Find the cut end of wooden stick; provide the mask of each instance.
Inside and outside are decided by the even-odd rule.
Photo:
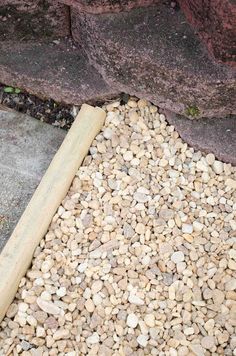
[[[95,136],[99,133],[104,123],[106,115],[105,111],[98,107],[95,108],[87,104],[83,104],[80,111],[65,138],[61,146],[52,161],[19,221],[5,247],[0,255],[0,322],[4,317],[6,312],[14,297],[19,285],[21,279],[25,274],[32,260],[33,254],[40,241],[46,233],[53,217],[55,213],[68,191],[74,177],[79,167],[83,161]]]

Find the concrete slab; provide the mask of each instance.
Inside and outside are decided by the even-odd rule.
[[[25,115],[17,113],[0,111],[0,252],[6,242],[30,199],[34,191],[38,185],[51,160],[61,144],[65,136],[66,132],[62,130]]]

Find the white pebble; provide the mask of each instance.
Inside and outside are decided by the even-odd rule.
[[[171,260],[176,264],[180,262],[184,261],[185,257],[183,252],[181,251],[176,251],[178,252],[174,252],[171,256]]]
[[[135,329],[138,324],[139,319],[138,318],[134,313],[132,313],[128,315],[127,320],[127,324],[129,327]]]

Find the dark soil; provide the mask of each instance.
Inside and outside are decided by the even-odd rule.
[[[72,112],[72,106],[57,103],[51,99],[47,100],[42,100],[35,96],[22,91],[19,94],[7,93],[4,92],[5,85],[0,84],[0,104],[6,106],[19,112],[25,113],[41,121],[60,127],[64,129],[69,129],[74,119]]]
[[[60,103],[56,103],[53,99],[43,100],[35,96],[21,90],[21,92],[17,94],[15,93],[7,93],[3,91],[7,86],[0,83],[0,108],[1,105],[19,112],[27,114],[30,116],[40,120],[40,121],[48,123],[66,130],[70,128],[73,122],[75,117],[79,110],[79,108],[71,105],[67,105]],[[119,99],[123,105],[127,103],[129,96],[128,94],[121,94]],[[102,106],[105,102],[98,102],[96,106]]]

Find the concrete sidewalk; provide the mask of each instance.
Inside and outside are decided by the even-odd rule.
[[[26,115],[17,113],[0,111],[0,252],[6,242],[40,181],[50,162],[65,137],[66,132],[50,125],[41,122]]]

